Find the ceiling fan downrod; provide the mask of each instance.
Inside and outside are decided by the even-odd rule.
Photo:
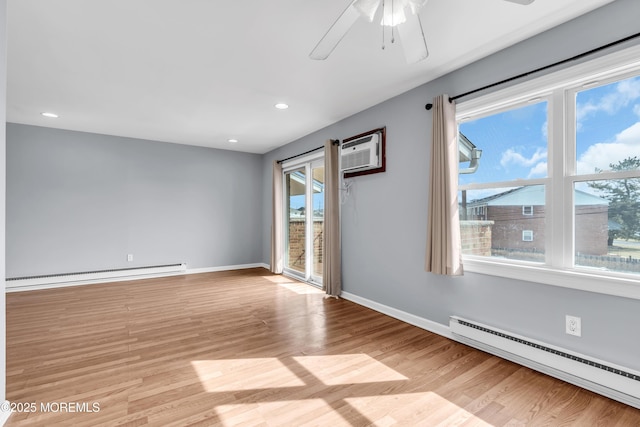
[[[381,24],[382,28],[382,45],[381,47],[383,51],[385,47],[385,26],[388,26],[386,21],[387,17],[385,10],[385,0],[381,0],[382,10],[382,20]],[[394,0],[390,0],[391,6],[391,12],[390,17],[391,21],[389,26],[391,31],[391,44],[395,43],[395,39],[394,26],[395,26],[394,19]]]
[[[394,0],[391,0],[391,42],[392,44],[395,42],[394,31]],[[384,12],[384,5],[383,7],[383,14]]]

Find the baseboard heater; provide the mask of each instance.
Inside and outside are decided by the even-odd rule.
[[[450,330],[458,340],[471,346],[531,368],[637,408],[640,408],[640,372],[606,362],[495,328],[455,316],[450,316]]]
[[[124,280],[174,274],[178,274],[186,270],[186,263],[175,263],[162,265],[128,268],[109,269],[92,271],[31,276],[6,278],[6,286],[7,290],[30,289],[69,285],[85,284],[102,282],[110,280]]]

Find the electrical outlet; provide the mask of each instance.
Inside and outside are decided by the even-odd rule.
[[[581,335],[581,318],[579,317],[574,316],[566,315],[566,332],[567,334],[576,336],[580,337]]]
[[[132,262],[133,260],[133,254],[128,254],[127,256],[127,260],[128,262]]]

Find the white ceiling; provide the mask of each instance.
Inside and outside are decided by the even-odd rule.
[[[430,0],[421,12],[430,55],[425,61],[407,66],[400,46],[387,43],[386,50],[381,49],[382,27],[360,19],[326,61],[313,61],[307,55],[351,0],[9,0],[7,121],[19,123],[259,153],[263,153],[329,125],[462,66],[607,3],[612,0],[537,0],[527,7],[500,0]],[[277,102],[288,102],[290,109],[282,111],[273,107]],[[40,116],[44,110],[59,114],[58,120]],[[234,144],[227,142],[231,137],[240,140]]]

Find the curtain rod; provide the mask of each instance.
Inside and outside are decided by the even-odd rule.
[[[296,155],[285,158],[286,159],[277,160],[277,163],[281,164],[282,163],[288,160],[289,160],[306,155],[324,148],[324,145],[323,145]],[[333,145],[337,145],[341,142],[338,140],[331,140],[333,144]]]
[[[523,73],[473,90],[449,98],[449,103],[455,100],[505,83],[540,72],[553,67],[577,60],[613,46],[620,44],[638,37],[640,37],[640,32],[590,50],[566,59]],[[429,103],[425,105],[426,110],[430,110],[434,104]]]

